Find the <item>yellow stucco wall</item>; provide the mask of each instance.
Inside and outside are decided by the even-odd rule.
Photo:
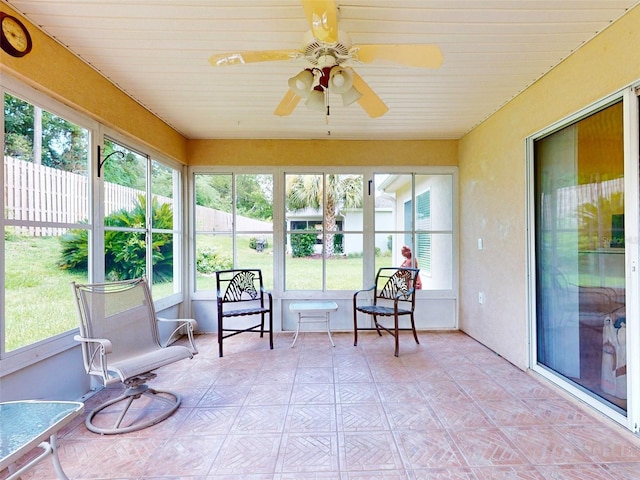
[[[127,134],[182,163],[186,163],[186,139],[179,133],[125,94],[90,66],[81,61],[60,44],[53,40],[5,4],[0,2],[1,11],[12,14],[21,19],[29,30],[33,41],[33,49],[29,54],[21,58],[15,58],[0,50],[0,74],[8,73],[38,90],[42,91],[54,98],[88,115],[113,129]]]
[[[640,62],[637,57],[640,46],[640,7],[636,7],[588,43],[478,127],[461,139],[459,147],[461,226],[461,285],[460,326],[466,332],[522,368],[527,365],[527,337],[526,202],[525,138],[530,135],[622,88],[640,78]],[[485,304],[478,304],[479,291],[485,292]],[[477,250],[477,238],[483,238],[484,250]]]
[[[458,141],[454,140],[414,141],[373,141],[307,140],[189,140],[188,145],[188,156],[190,165],[257,165],[272,166],[295,165],[356,166],[423,165],[438,165],[453,166],[457,165]]]

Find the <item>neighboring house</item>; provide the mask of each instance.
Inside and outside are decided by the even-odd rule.
[[[413,246],[414,255],[418,262],[424,290],[442,290],[452,288],[450,283],[453,257],[451,249],[452,213],[453,209],[451,192],[452,186],[450,177],[439,175],[424,175],[416,177],[415,192],[415,210],[411,196],[411,178],[405,175],[390,175],[380,184],[379,189],[395,199],[394,211],[398,212],[393,229],[397,231],[412,231],[415,213],[416,231],[425,233],[418,233],[414,242],[410,235],[404,235],[404,244]],[[400,251],[402,245],[393,244],[394,263],[398,264],[402,262]]]
[[[316,229],[322,229],[322,213],[317,210],[310,208],[288,213],[286,218],[287,222],[287,230]],[[391,195],[382,194],[376,196],[375,211],[375,224],[384,230],[391,230],[394,224],[393,215],[395,201]],[[360,207],[350,209],[343,209],[336,217],[338,232],[361,231],[363,227],[363,211]],[[362,239],[357,235],[348,235],[341,238],[342,246],[341,254],[362,254],[363,250]],[[376,235],[375,247],[383,254],[389,251],[389,241],[385,238]],[[320,253],[323,244],[319,236],[316,245],[316,253]]]

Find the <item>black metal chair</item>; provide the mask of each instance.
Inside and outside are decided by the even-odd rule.
[[[378,270],[374,285],[370,288],[357,291],[353,297],[354,346],[357,346],[359,330],[376,330],[381,337],[381,329],[395,337],[395,357],[399,356],[399,331],[412,330],[416,344],[420,343],[416,332],[414,316],[415,302],[415,282],[419,269],[415,268],[393,267],[383,267]],[[374,327],[359,327],[357,319],[358,312],[372,315]],[[399,328],[399,320],[400,316],[410,316],[411,328]],[[382,326],[378,317],[393,317],[394,321],[393,326]],[[373,292],[373,299],[365,304],[358,304],[367,292]]]
[[[260,333],[260,337],[264,337],[265,329],[265,316],[269,316],[268,327],[270,349],[273,349],[273,305],[272,294],[264,288],[262,274],[260,269],[232,269],[216,271],[217,294],[219,358],[223,356],[223,339],[245,332],[253,332]],[[260,323],[252,323],[251,319],[245,320],[239,317],[252,317],[260,316]]]

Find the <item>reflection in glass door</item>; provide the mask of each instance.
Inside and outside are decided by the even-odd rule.
[[[537,359],[539,364],[555,372],[623,414],[627,409],[624,208],[623,108],[620,101],[534,142],[535,197],[536,307]]]

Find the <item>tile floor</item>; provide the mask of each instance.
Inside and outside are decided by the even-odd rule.
[[[334,334],[336,347],[332,348],[325,333],[302,333],[294,348],[290,348],[291,333],[277,334],[274,351],[256,335],[244,334],[225,341],[225,358],[219,359],[214,335],[197,336],[200,355],[159,370],[152,387],[170,387],[183,394],[183,404],[172,417],[153,427],[127,434],[101,436],[88,431],[81,419],[60,435],[60,460],[70,479],[297,480],[541,479],[640,480],[640,443],[635,436],[569,399],[534,376],[521,371],[461,332],[421,333],[421,346],[407,336],[402,337],[400,357],[395,359],[391,337],[366,332],[354,348],[351,334]],[[55,479],[50,460],[45,460],[23,479]],[[110,387],[87,401],[87,409],[115,391]]]

